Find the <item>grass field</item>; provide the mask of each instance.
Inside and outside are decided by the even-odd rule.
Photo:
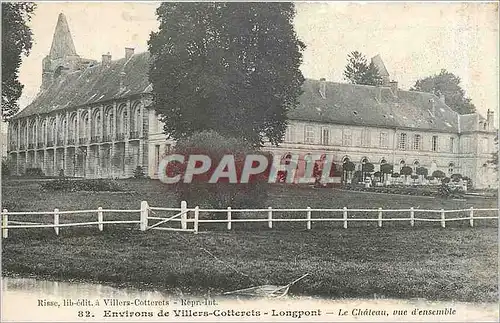
[[[496,221],[477,221],[477,227],[472,228],[456,223],[442,230],[437,223],[425,225],[419,223],[412,229],[407,222],[376,228],[374,223],[354,225],[345,230],[337,223],[328,226],[323,223],[313,224],[313,230],[305,231],[305,224],[275,224],[276,229],[254,230],[264,225],[247,226],[234,224],[235,231],[223,231],[224,223],[217,231],[209,230],[198,235],[163,232],[141,232],[135,227],[106,227],[103,233],[96,228],[72,229],[62,228],[60,237],[55,235],[53,229],[22,229],[9,231],[9,238],[2,241],[3,275],[34,275],[64,280],[80,280],[165,289],[179,289],[184,292],[219,292],[263,284],[285,284],[307,272],[312,275],[292,288],[291,293],[335,297],[367,297],[424,298],[436,300],[482,301],[493,302],[497,300],[497,249],[498,239]],[[41,192],[36,182],[7,181],[2,184],[4,205],[11,211],[31,210],[48,211],[57,207],[62,210],[102,208],[139,208],[140,200],[147,200],[151,205],[170,207],[177,206],[164,184],[154,181],[127,180],[120,183],[129,190],[124,193],[65,193]],[[421,208],[444,209],[497,207],[495,199],[444,200],[413,196],[401,196],[303,188],[289,188],[275,187],[267,204],[274,207],[351,208]],[[120,219],[127,215],[116,214]]]

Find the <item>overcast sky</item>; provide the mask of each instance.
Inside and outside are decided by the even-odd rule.
[[[328,80],[344,82],[342,74],[348,53],[357,49],[367,56],[381,55],[392,78],[398,81],[401,88],[408,89],[418,79],[437,73],[443,68],[459,76],[462,80],[462,85],[480,112],[485,116],[487,108],[495,110],[498,117],[498,5],[494,3],[352,3],[346,2],[314,3],[297,3],[296,30],[298,35],[306,45],[302,70],[305,77],[318,79],[324,77]],[[41,82],[41,61],[49,52],[58,15],[61,11],[66,15],[78,54],[82,57],[100,60],[103,53],[110,52],[114,60],[123,57],[125,47],[135,47],[137,52],[146,51],[150,32],[158,27],[155,14],[157,3],[122,3],[104,2],[85,3],[73,2],[69,3],[39,3],[31,25],[34,41],[31,55],[23,60],[20,73],[20,80],[25,86],[21,104],[22,108],[29,103],[37,93]]]

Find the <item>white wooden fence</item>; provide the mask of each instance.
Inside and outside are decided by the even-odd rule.
[[[5,209],[1,212],[2,216],[2,237],[7,239],[9,229],[34,228],[53,228],[58,236],[61,227],[92,226],[96,225],[101,232],[105,224],[109,225],[116,224],[139,224],[140,231],[157,230],[176,231],[198,233],[200,223],[226,223],[227,230],[231,230],[233,223],[267,222],[268,228],[272,229],[275,222],[305,222],[308,230],[312,229],[312,222],[343,222],[343,228],[347,230],[349,222],[377,222],[378,227],[382,227],[384,222],[391,222],[408,221],[413,228],[416,222],[439,222],[442,228],[446,228],[446,222],[453,221],[468,221],[470,227],[474,227],[474,221],[482,219],[498,220],[499,216],[476,216],[475,212],[489,211],[498,213],[498,208],[461,209],[447,210],[416,209],[412,207],[408,209],[349,209],[345,207],[341,209],[316,209],[308,207],[303,209],[278,209],[270,207],[263,209],[233,209],[229,207],[225,209],[201,209],[197,206],[193,208],[188,208],[184,200],[179,208],[150,207],[146,201],[141,201],[141,208],[137,210],[117,209],[104,209],[100,207],[96,210],[59,211],[57,208],[50,212],[10,212]],[[59,223],[60,217],[88,213],[97,215],[97,221],[85,222]],[[25,215],[52,216],[53,224],[9,220],[9,216],[22,216]],[[104,220],[104,213],[139,213],[139,220]],[[255,218],[235,219],[231,216],[235,213],[261,213],[265,215],[261,218]],[[226,219],[200,219],[200,213],[226,213]],[[303,218],[277,218],[273,215],[280,213],[303,213]],[[372,213],[377,217],[369,218],[349,217],[349,212],[357,212]],[[312,212],[325,213],[339,213],[340,217],[312,217]],[[440,216],[436,218],[428,218],[418,217],[418,213],[434,213]],[[157,216],[161,212],[178,212],[172,216]],[[166,227],[161,225],[180,222],[180,227]],[[389,218],[383,216],[392,213],[397,213],[401,217]],[[466,216],[449,217],[454,213],[465,213]],[[188,228],[188,223],[193,223],[192,228]]]

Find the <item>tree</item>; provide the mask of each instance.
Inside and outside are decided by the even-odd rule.
[[[29,56],[32,45],[32,33],[27,24],[31,19],[33,13],[37,4],[30,2],[3,2],[2,5],[2,115],[5,121],[13,116],[19,109],[18,100],[20,97],[24,86],[18,80],[19,69],[22,60],[21,55]]]
[[[400,174],[404,176],[405,176],[405,180],[409,179],[408,178],[408,176],[412,175],[413,171],[413,169],[411,167],[407,166],[403,166],[400,171]]]
[[[367,173],[370,173],[374,171],[374,165],[371,163],[366,163],[362,165],[362,175],[363,181],[365,178]]]
[[[348,56],[348,62],[343,73],[346,80],[353,84],[373,85],[376,86],[382,84],[382,79],[380,75],[378,70],[372,62],[368,63],[366,57],[361,53],[357,51],[352,51]]]
[[[445,173],[439,170],[437,170],[432,173],[432,177],[440,179],[444,178],[446,176]]]
[[[417,167],[416,170],[416,175],[423,177],[421,178],[426,178],[428,174],[428,169],[424,167]]]
[[[394,165],[385,163],[380,166],[380,170],[385,180],[385,174],[392,174],[393,172],[393,166]]]
[[[298,39],[292,25],[295,14],[294,3],[234,2],[164,2],[157,9],[156,13],[160,22],[159,31],[151,33],[148,43],[152,59],[149,74],[153,87],[153,107],[163,115],[164,132],[175,140],[188,137],[198,131],[213,130],[223,136],[240,138],[258,147],[267,139],[274,145],[281,142],[287,125],[287,112],[297,104],[304,78],[299,68],[302,62],[302,52],[306,46]]]
[[[465,92],[460,85],[460,78],[444,69],[442,69],[439,74],[436,74],[416,81],[415,86],[409,89],[412,91],[421,91],[435,94],[437,96],[444,95],[446,104],[455,111],[460,114],[467,114],[475,112],[476,108],[471,102],[470,98],[465,97]]]
[[[344,162],[342,168],[344,176],[343,176],[346,181],[348,177],[348,174],[352,173],[355,169],[355,164],[349,160]]]
[[[244,208],[255,207],[259,208],[264,207],[267,195],[269,172],[272,162],[272,158],[270,154],[255,150],[249,143],[237,138],[224,137],[214,131],[204,131],[178,141],[174,149],[175,153],[185,156],[190,156],[196,154],[202,154],[210,157],[211,164],[208,170],[201,174],[194,175],[191,182],[184,183],[188,161],[188,157],[183,163],[170,163],[166,171],[169,177],[180,175],[180,180],[171,186],[175,193],[179,202],[185,200],[193,206],[198,205],[203,208],[212,208],[219,209],[229,207]],[[220,178],[214,183],[208,182],[216,171],[223,158],[228,154],[234,156],[234,163],[237,180],[241,179],[246,156],[255,154],[264,155],[268,160],[268,167],[264,173],[251,175],[247,183],[232,183],[226,178]],[[225,169],[230,170],[227,164]]]
[[[498,132],[494,139],[495,147],[496,147],[495,152],[492,153],[492,159],[487,162],[495,166],[495,169],[498,170],[498,157],[499,153],[498,148]]]

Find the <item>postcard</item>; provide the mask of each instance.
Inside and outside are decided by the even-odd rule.
[[[2,2],[1,243],[1,320],[10,322],[498,322],[498,219],[499,11],[495,2],[39,2]]]

